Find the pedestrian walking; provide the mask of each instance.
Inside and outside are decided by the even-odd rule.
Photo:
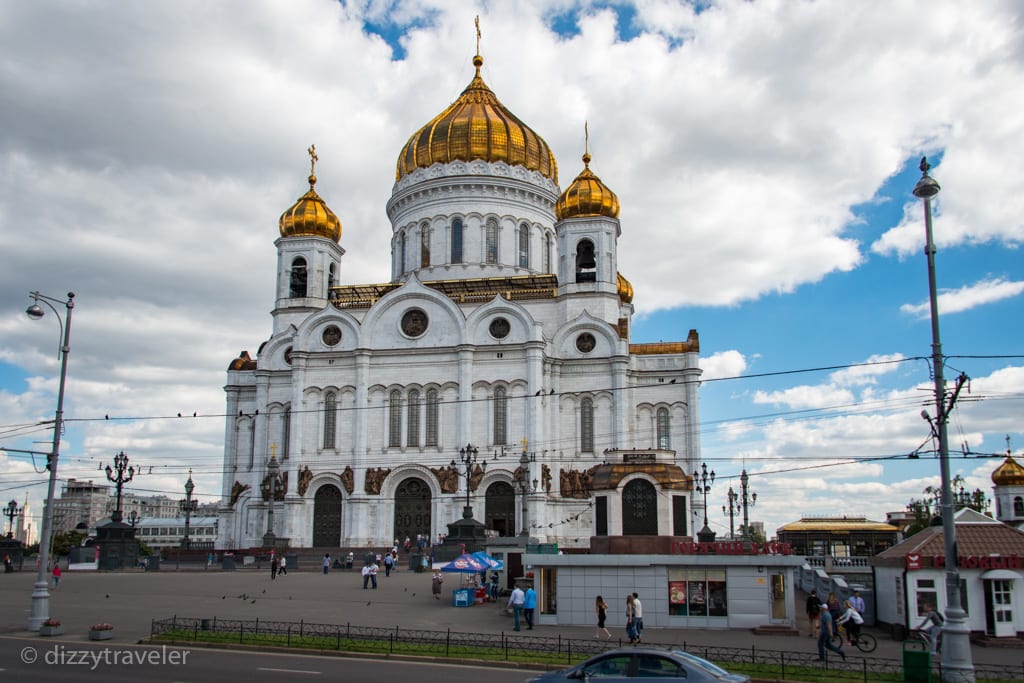
[[[636,642],[637,644],[641,643],[643,627],[643,606],[637,592],[632,592],[633,602],[633,612],[634,626],[636,634]]]
[[[331,558],[328,552],[324,557],[322,565],[323,573],[325,576],[329,573],[331,562]]]
[[[443,579],[440,570],[435,569],[431,580],[433,597],[437,600],[440,600],[440,596],[442,587]]]
[[[599,638],[602,631],[608,640],[612,639],[612,635],[606,627],[607,610],[608,606],[601,595],[597,595],[595,602],[595,609],[597,616],[597,626],[594,638]]]
[[[528,630],[533,630],[533,620],[537,603],[537,595],[531,583],[524,594],[523,611]]]
[[[287,575],[287,563],[285,555],[281,554],[279,562],[279,575]]]
[[[386,577],[389,577],[394,564],[394,560],[391,553],[387,553],[384,558],[385,574]]]
[[[626,631],[630,644],[635,644],[637,637],[634,619],[634,599],[631,593],[626,597]]]
[[[271,556],[270,562],[271,576],[272,580],[276,579],[277,574],[279,565],[277,560],[272,553]]]
[[[62,571],[58,562],[54,564],[52,571],[53,584],[55,589],[59,586],[60,578],[61,580]]]
[[[520,623],[523,606],[525,598],[525,594],[520,585],[517,583],[510,595],[507,607],[512,609],[514,618],[514,631],[521,631]]]
[[[841,647],[833,645],[832,640],[835,633],[835,626],[826,601],[820,605],[820,627],[818,639],[818,645],[819,661],[825,662],[825,649],[830,650],[841,656],[844,662],[846,658],[845,654]]]
[[[815,637],[817,634],[820,616],[820,606],[822,603],[815,590],[812,590],[806,601],[805,608],[809,623],[809,630],[808,637]]]

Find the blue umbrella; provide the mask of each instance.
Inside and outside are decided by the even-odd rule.
[[[447,564],[441,567],[440,571],[445,572],[468,573],[468,574],[475,573],[486,572],[490,566],[471,554],[462,554]]]
[[[478,551],[471,554],[485,564],[491,569],[496,570],[503,570],[503,562],[491,556],[483,551]]]

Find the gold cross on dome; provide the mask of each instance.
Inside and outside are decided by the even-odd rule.
[[[276,452],[279,444],[273,443],[269,445],[271,450],[272,455],[272,459],[276,459]]]
[[[311,169],[310,174],[315,175],[314,168],[315,170],[315,164],[318,159],[315,148],[315,144],[309,147],[307,151],[310,157],[311,161]]]
[[[521,440],[523,452],[525,453],[527,449],[528,439],[524,436]]]
[[[476,46],[476,54],[479,55],[480,51],[480,42],[481,38],[480,23],[479,15],[475,16],[476,38],[477,39]]]

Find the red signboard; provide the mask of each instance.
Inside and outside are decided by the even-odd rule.
[[[788,543],[770,542],[765,543],[737,541],[720,541],[722,542],[698,543],[672,542],[671,549],[672,554],[689,555],[793,555],[792,545]]]

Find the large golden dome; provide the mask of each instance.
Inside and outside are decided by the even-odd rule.
[[[589,168],[590,157],[589,153],[585,153],[582,159],[585,166],[583,170],[561,195],[555,206],[555,214],[557,220],[586,216],[605,216],[613,218],[618,218],[620,207],[618,198]]]
[[[456,160],[469,161],[480,159],[490,162],[499,161],[537,171],[557,184],[557,162],[547,143],[537,134],[503,106],[479,75],[484,59],[478,55],[473,58],[476,75],[455,102],[410,137],[397,159],[396,181],[419,168],[426,168],[436,163],[448,163]]]
[[[342,232],[342,225],[339,219],[314,190],[314,186],[317,180],[316,176],[311,174],[308,179],[310,189],[291,207],[282,214],[279,220],[279,229],[282,237],[313,236],[329,238],[335,242],[339,242]]]
[[[998,486],[1024,486],[1024,467],[1020,464],[1009,454],[1004,462],[992,473],[991,478],[994,484]]]

